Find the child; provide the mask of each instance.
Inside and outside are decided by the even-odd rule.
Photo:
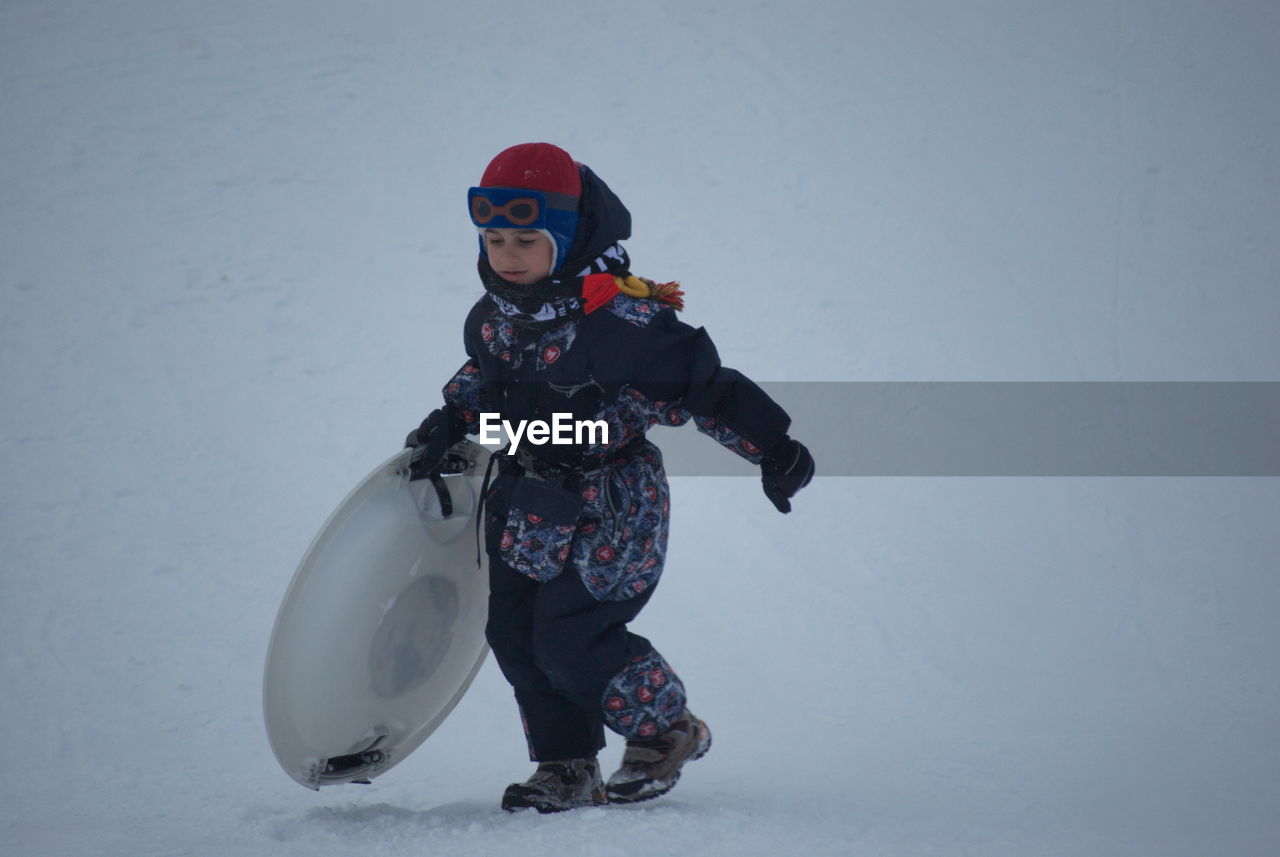
[[[583,432],[571,443],[518,444],[515,454],[495,453],[498,468],[482,509],[491,580],[487,638],[501,670],[514,689],[536,771],[528,781],[507,787],[502,808],[552,812],[607,802],[628,803],[660,796],[674,787],[684,763],[706,754],[712,740],[707,726],[688,710],[684,684],[651,644],[625,627],[647,603],[663,569],[668,529],[668,487],[659,450],[645,438],[649,426],[694,423],[699,430],[761,467],[764,492],[782,513],[790,510],[789,498],[808,483],[815,469],[806,447],[787,436],[790,419],[756,384],[722,365],[708,334],[676,319],[682,295],[674,286],[634,278],[620,241],[630,237],[630,213],[603,181],[557,146],[532,142],[509,148],[494,158],[469,196],[470,214],[480,236],[479,275],[486,291],[465,319],[464,340],[468,360],[444,388],[444,404],[407,437],[420,473],[436,469],[451,444],[481,429],[481,414],[500,414],[505,421],[603,421],[607,431]],[[621,767],[605,783],[596,761],[607,727],[628,740]]]

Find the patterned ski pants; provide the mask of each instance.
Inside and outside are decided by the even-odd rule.
[[[605,746],[604,726],[627,738],[648,737],[662,732],[685,708],[684,686],[647,639],[628,631],[626,625],[641,611],[652,591],[621,601],[601,601],[592,596],[572,566],[550,581],[538,582],[501,563],[491,551],[489,614],[486,636],[503,674],[514,688],[534,762],[589,757]]]

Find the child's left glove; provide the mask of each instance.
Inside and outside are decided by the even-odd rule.
[[[763,492],[781,513],[791,512],[790,498],[810,482],[815,472],[815,464],[811,454],[804,445],[786,435],[764,457],[761,462]]]

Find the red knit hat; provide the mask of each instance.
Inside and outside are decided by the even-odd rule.
[[[521,228],[532,227],[545,234],[556,248],[552,271],[558,271],[565,262],[575,242],[582,191],[580,167],[565,150],[548,143],[526,143],[513,146],[498,154],[487,166],[479,186],[468,191],[468,203],[473,221],[479,229],[505,220],[502,195],[528,196],[530,191],[543,195],[545,199],[535,206],[534,222],[524,221],[507,224]],[[478,196],[486,206],[496,205],[503,218],[495,221],[475,207]],[[487,250],[482,236],[479,251],[487,257]]]
[[[480,187],[504,187],[528,189],[577,197],[581,197],[582,189],[578,166],[566,151],[550,143],[526,143],[513,146],[500,153],[490,162],[481,179]]]

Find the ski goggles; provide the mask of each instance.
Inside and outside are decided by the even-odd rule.
[[[566,195],[523,189],[492,187],[473,187],[468,192],[468,201],[471,218],[476,227],[490,228],[547,229],[550,210],[576,213],[578,198]]]

